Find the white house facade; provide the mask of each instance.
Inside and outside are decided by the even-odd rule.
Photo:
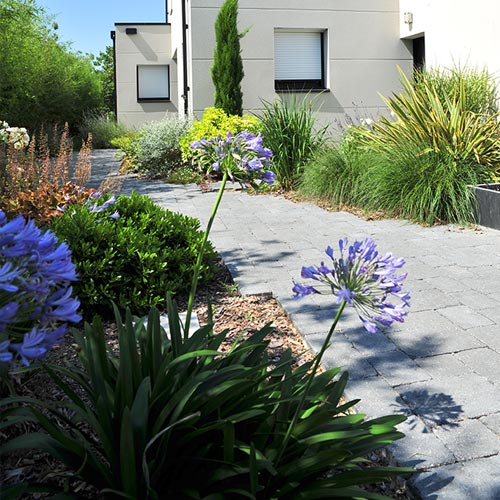
[[[239,0],[238,29],[246,35],[241,39],[241,51],[245,75],[242,84],[244,111],[259,114],[265,101],[271,102],[280,96],[294,95],[299,96],[310,95],[323,121],[344,120],[346,115],[376,116],[384,111],[379,93],[386,95],[399,90],[398,66],[410,74],[415,66],[452,66],[457,63],[498,71],[500,64],[494,49],[500,39],[500,3],[495,0],[476,0],[474,9],[467,8],[465,0],[307,0]],[[210,73],[215,43],[214,23],[223,0],[168,0],[166,8],[168,22],[155,24],[117,23],[113,32],[116,70],[117,118],[121,122],[132,127],[160,119],[171,113],[202,115],[204,109],[214,104],[214,89]],[[489,9],[482,27],[483,8]]]
[[[437,67],[449,68],[460,67],[467,67],[481,70],[485,68],[494,76],[500,76],[500,2],[496,0],[476,0],[472,2],[468,0],[400,0],[400,37],[404,40],[416,40],[421,39],[425,45],[425,63],[428,68]]]

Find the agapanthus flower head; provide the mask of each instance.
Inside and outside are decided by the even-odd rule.
[[[391,326],[394,321],[403,322],[408,310],[410,298],[409,292],[403,290],[403,282],[406,277],[406,273],[401,273],[401,269],[405,263],[404,259],[394,257],[391,253],[379,254],[375,242],[370,238],[349,245],[347,238],[339,241],[338,256],[330,245],[325,251],[332,263],[321,262],[320,266],[303,266],[301,274],[302,278],[315,280],[315,284],[311,286],[298,283],[294,284],[293,290],[295,298],[299,299],[307,295],[316,294],[331,294],[335,296],[338,304],[344,302],[354,307],[365,329],[374,334],[380,326]]]
[[[78,323],[82,318],[78,312],[79,304],[78,300],[72,297],[71,283],[77,279],[75,267],[71,260],[71,251],[66,243],[60,243],[54,233],[50,230],[42,231],[30,220],[26,220],[20,215],[8,221],[4,213],[0,210],[0,362],[7,362],[29,364],[30,360],[42,358],[64,333],[68,322]]]
[[[246,130],[234,135],[230,132],[212,139],[203,139],[194,142],[189,146],[197,152],[197,157],[201,165],[210,172],[214,171],[228,174],[231,179],[242,182],[246,181],[250,182],[256,179],[271,185],[275,179],[275,174],[269,169],[272,164],[272,151],[264,146],[261,134],[256,135]]]

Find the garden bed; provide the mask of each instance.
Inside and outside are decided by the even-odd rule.
[[[212,284],[200,290],[196,300],[195,311],[202,325],[207,323],[207,313],[206,296],[210,296],[216,333],[228,328],[231,332],[221,350],[227,350],[236,339],[243,340],[270,322],[275,327],[267,339],[270,341],[268,352],[273,362],[278,363],[284,350],[291,349],[295,360],[295,367],[310,360],[313,355],[306,347],[301,336],[277,301],[271,295],[241,296],[225,265],[220,265],[217,277]],[[47,455],[29,451],[19,452],[3,459],[0,468],[0,483],[9,484],[27,481],[38,481],[58,473],[64,473],[64,467]],[[46,400],[58,400],[66,397],[44,372],[38,372],[31,378],[18,386],[19,395],[41,397]],[[394,478],[383,484],[367,486],[368,491],[376,492],[397,500],[409,500],[414,498],[408,490],[404,479]],[[77,356],[77,347],[68,335],[67,341],[49,354],[49,362],[62,365],[69,361],[74,361]],[[96,490],[83,482],[71,480],[70,487],[84,498],[95,500],[103,498]],[[382,466],[390,464],[390,458],[385,448],[370,454],[369,459],[376,465]],[[117,345],[116,326],[110,321],[105,328],[111,346]],[[47,498],[51,495],[38,494],[34,496],[23,496],[19,498]],[[9,439],[9,435],[5,432],[0,433],[1,439]],[[180,307],[185,307],[181,300]]]

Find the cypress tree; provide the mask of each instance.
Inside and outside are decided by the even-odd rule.
[[[237,115],[241,116],[243,111],[243,98],[241,88],[241,84],[244,74],[240,48],[240,36],[237,27],[238,0],[225,0],[218,14],[215,25],[216,43],[214,53],[214,63],[211,69],[212,80],[215,87],[215,107],[223,109],[228,114]]]

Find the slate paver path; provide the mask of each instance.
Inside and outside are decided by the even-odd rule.
[[[349,213],[327,212],[309,203],[295,204],[283,198],[271,196],[252,196],[240,191],[226,190],[210,237],[231,272],[242,294],[273,293],[311,347],[318,351],[334,316],[332,296],[312,296],[296,302],[292,297],[292,279],[300,280],[301,265],[320,264],[327,245],[336,246],[338,239],[346,236],[352,241],[370,236],[375,240],[381,252],[389,251],[406,259],[407,286],[412,292],[412,306],[406,322],[383,334],[369,335],[351,310],[345,314],[325,356],[325,364],[349,369],[348,397],[362,399],[355,408],[371,417],[402,411],[409,419],[399,427],[408,436],[391,447],[399,464],[410,465],[422,471],[413,480],[414,487],[424,500],[499,500],[500,493],[500,232],[484,228],[479,232],[454,226],[423,227],[400,220],[365,221]],[[134,189],[149,196],[164,207],[207,221],[215,198],[215,192],[203,193],[194,185],[178,186],[127,179],[122,188],[125,193]]]

